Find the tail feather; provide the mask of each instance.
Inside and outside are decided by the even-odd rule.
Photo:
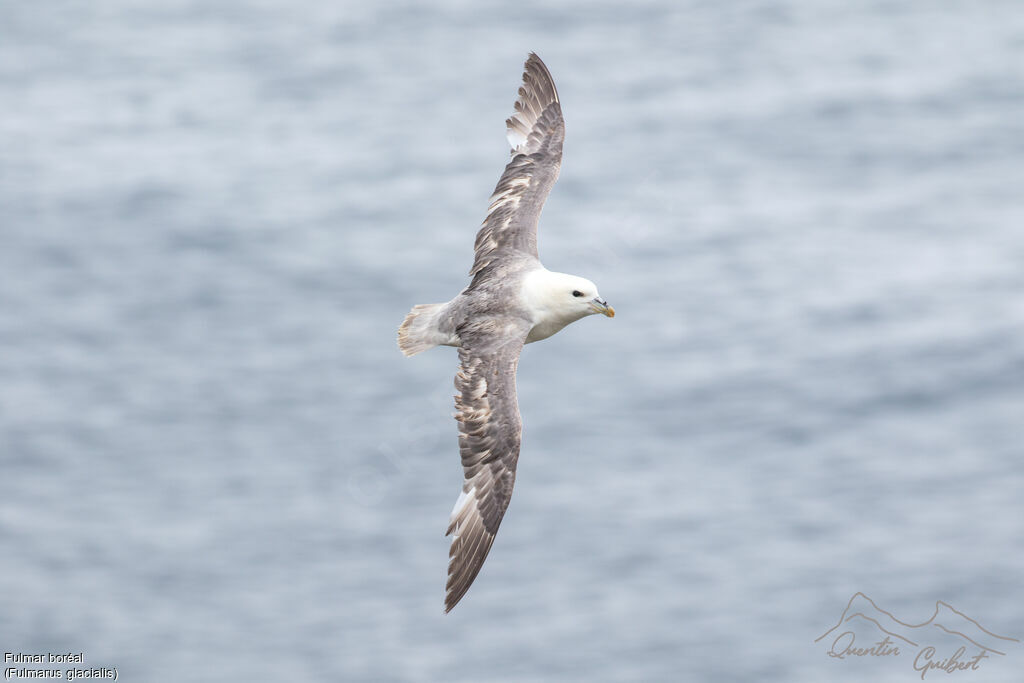
[[[443,343],[448,339],[438,328],[437,313],[447,304],[424,304],[414,306],[406,316],[398,331],[398,345],[401,351],[407,356],[411,356]]]

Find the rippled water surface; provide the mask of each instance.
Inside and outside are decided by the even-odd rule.
[[[1015,2],[736,2],[387,4],[112,0],[104,3],[5,3],[0,17],[0,650],[16,652],[84,652],[87,665],[117,667],[122,681],[714,680],[719,681],[919,680],[910,652],[897,658],[830,658],[823,639],[858,590],[907,623],[925,622],[942,599],[993,633],[1024,640],[1024,11]],[[507,154],[504,130],[526,52],[536,49],[556,76],[568,127],[562,174],[540,224],[545,265],[594,279],[619,316],[589,318],[524,351],[518,379],[525,434],[515,496],[488,562],[465,601],[443,615],[447,517],[462,482],[452,412],[453,349],[404,359],[394,346],[395,328],[411,304],[447,300],[466,284],[473,237]],[[929,674],[927,680],[1020,681],[1024,645],[1006,644],[975,671]]]

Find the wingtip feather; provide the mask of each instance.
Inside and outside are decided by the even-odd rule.
[[[525,62],[522,77],[522,84],[518,90],[518,97],[514,104],[514,114],[506,120],[507,136],[513,155],[530,151],[530,135],[548,107],[559,102],[559,97],[552,76],[544,63],[535,52],[530,52]]]

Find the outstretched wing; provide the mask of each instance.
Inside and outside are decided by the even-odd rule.
[[[516,395],[516,368],[530,325],[522,319],[490,318],[476,321],[458,331],[463,345],[459,348],[460,368],[455,377],[459,446],[464,472],[463,488],[453,510],[446,535],[452,535],[445,603],[446,613],[456,605],[472,584],[487,556],[511,498],[520,446],[521,424]]]
[[[539,217],[545,201],[559,174],[564,134],[564,123],[557,93],[551,74],[537,55],[531,52],[524,66],[523,82],[515,106],[515,112],[506,122],[508,139],[512,149],[512,159],[506,167],[491,197],[488,213],[476,237],[474,263],[469,275],[474,275],[486,267],[504,250],[518,251],[538,258],[536,234]]]

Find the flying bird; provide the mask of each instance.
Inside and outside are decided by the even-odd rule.
[[[547,270],[539,260],[536,238],[538,221],[544,203],[559,174],[564,136],[564,123],[557,91],[549,70],[535,53],[528,55],[513,115],[505,122],[512,155],[491,196],[487,214],[476,236],[470,285],[449,302],[413,306],[398,330],[398,346],[407,357],[439,345],[457,346],[460,365],[455,377],[455,401],[464,484],[453,509],[446,535],[452,535],[444,611],[449,612],[467,592],[486,559],[512,495],[522,430],[516,392],[516,370],[523,345],[550,337],[569,324],[593,313],[613,317],[615,313],[589,279]]]

